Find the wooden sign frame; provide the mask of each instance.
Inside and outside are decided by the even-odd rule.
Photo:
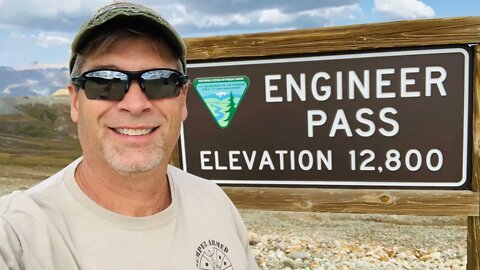
[[[395,214],[429,216],[468,216],[468,256],[467,269],[480,269],[480,219],[479,215],[480,173],[480,47],[480,17],[462,17],[457,18],[406,21],[348,26],[253,34],[186,39],[188,63],[192,63],[277,57],[288,57],[298,55],[308,55],[381,49],[418,47],[433,45],[474,45],[473,100],[473,111],[472,124],[473,134],[471,170],[472,180],[472,189],[463,191],[429,190],[365,189],[284,188],[250,187],[222,187],[239,208],[250,209],[298,211],[360,213]],[[174,164],[179,165],[179,154],[177,150],[172,160]]]

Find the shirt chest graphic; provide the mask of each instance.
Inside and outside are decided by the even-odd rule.
[[[197,248],[195,252],[196,262],[196,268],[200,270],[233,270],[233,266],[228,256],[229,250],[227,246],[220,242],[215,240],[208,240],[202,242]]]

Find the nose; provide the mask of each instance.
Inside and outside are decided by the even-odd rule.
[[[124,97],[117,105],[120,110],[127,111],[132,114],[135,115],[141,114],[143,112],[150,109],[152,105],[150,101],[146,96],[142,90],[138,82],[136,80],[131,82],[129,88]]]

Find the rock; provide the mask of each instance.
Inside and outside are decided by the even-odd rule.
[[[285,253],[283,251],[279,250],[278,249],[275,253],[275,256],[280,259],[284,258],[285,257]]]
[[[254,232],[250,231],[249,234],[249,245],[255,245],[259,243],[260,241],[258,235]]]
[[[309,259],[311,256],[311,254],[306,252],[296,251],[288,254],[287,257],[293,259]]]
[[[423,261],[432,260],[437,260],[441,258],[442,257],[442,253],[440,252],[435,252],[425,255],[421,256],[419,259]]]
[[[294,213],[278,214],[281,218],[273,221],[266,217],[263,211],[260,219],[255,214],[255,226],[249,227],[251,232],[257,235],[249,234],[250,240],[258,239],[258,243],[250,246],[261,270],[390,270],[465,270],[467,261],[466,242],[466,226],[462,224],[458,225],[445,227],[433,226],[430,223],[424,226],[415,226],[412,217],[398,217],[394,220],[403,218],[402,225],[383,223],[382,219],[389,218],[384,216],[373,216],[374,222],[369,222],[372,217],[359,223],[356,216],[351,216],[348,220],[343,213],[338,220],[332,219],[316,218],[304,219],[308,222],[299,227],[299,216],[313,216],[317,218],[317,214]],[[446,229],[451,234],[445,236]],[[405,221],[412,225],[405,226]]]
[[[284,241],[280,241],[275,247],[275,248],[280,250],[284,250],[288,248],[288,244]]]
[[[288,267],[294,269],[295,265],[295,263],[292,259],[288,258],[285,258],[283,261],[283,265],[284,267]]]

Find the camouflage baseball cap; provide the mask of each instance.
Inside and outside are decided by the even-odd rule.
[[[141,5],[124,2],[116,2],[99,9],[93,17],[83,24],[74,39],[71,46],[71,54],[69,64],[69,71],[71,73],[78,54],[90,39],[97,33],[109,25],[110,29],[118,25],[124,25],[130,23],[141,23],[152,29],[164,38],[169,45],[178,56],[182,63],[182,71],[186,74],[186,47],[182,39],[172,26],[158,14],[151,9]]]

